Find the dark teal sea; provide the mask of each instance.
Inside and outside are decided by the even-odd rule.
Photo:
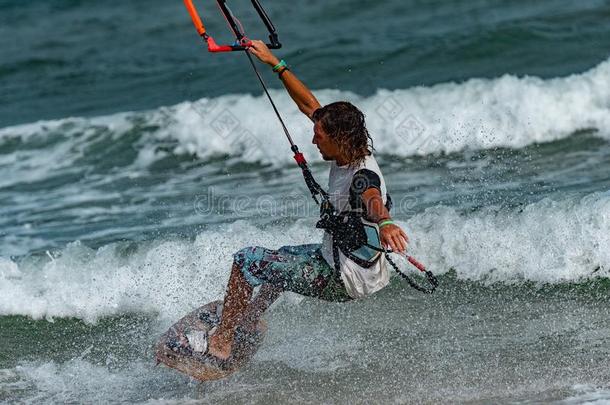
[[[323,103],[347,99],[364,110],[380,164],[395,203],[394,216],[411,237],[410,252],[440,276],[441,288],[433,296],[421,295],[395,277],[389,287],[367,300],[334,305],[286,293],[268,312],[269,334],[252,363],[227,380],[202,385],[168,369],[154,366],[152,345],[170,324],[197,306],[223,296],[233,252],[247,245],[276,246],[319,242],[315,205],[308,196],[281,130],[244,54],[207,54],[181,1],[0,0],[0,403],[474,403],[610,403],[610,11],[610,1],[406,0],[317,0],[301,3],[262,0],[285,46],[277,52]],[[323,185],[328,168],[311,143],[312,129],[269,70],[260,66],[287,124]],[[232,38],[212,0],[197,1],[209,30],[220,43]],[[253,39],[266,35],[248,1],[227,0]]]

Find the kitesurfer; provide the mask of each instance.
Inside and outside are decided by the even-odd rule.
[[[338,249],[336,245],[341,242],[335,233],[326,226],[323,243],[297,246],[285,246],[276,250],[260,247],[246,247],[235,254],[224,303],[220,325],[209,338],[208,353],[220,359],[227,359],[230,355],[237,327],[252,330],[262,314],[282,291],[289,291],[330,301],[346,301],[367,296],[385,287],[390,282],[385,256],[373,250],[369,262],[358,260]],[[313,142],[317,147],[323,159],[330,162],[329,188],[328,193],[330,202],[337,212],[360,211],[364,220],[377,224],[379,241],[382,246],[396,252],[405,252],[408,240],[407,235],[391,218],[388,207],[388,196],[383,176],[373,155],[372,141],[365,125],[364,114],[349,102],[341,101],[322,106],[310,90],[300,81],[283,60],[279,60],[262,41],[254,40],[247,50],[262,62],[271,66],[300,110],[313,121]],[[253,288],[261,286],[259,293],[252,300]],[[347,231],[340,238],[350,239],[352,232]]]

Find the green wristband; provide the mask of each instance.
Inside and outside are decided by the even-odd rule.
[[[386,220],[382,221],[378,224],[379,228],[382,228],[383,226],[390,225],[394,225],[394,222],[391,220]]]
[[[272,68],[272,69],[274,72],[278,72],[282,67],[287,67],[287,63],[282,59],[279,63]]]

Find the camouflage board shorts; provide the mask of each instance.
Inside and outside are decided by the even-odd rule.
[[[291,291],[303,295],[330,301],[340,302],[350,300],[342,280],[338,271],[328,264],[322,256],[320,243],[295,246],[286,246],[273,250],[262,247],[248,247],[241,250],[234,255],[234,260],[240,267],[248,283],[254,287],[268,282],[286,291]]]

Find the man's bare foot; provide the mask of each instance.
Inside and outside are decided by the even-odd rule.
[[[209,337],[208,353],[222,360],[225,360],[229,358],[231,354],[232,344],[232,340],[223,339],[218,333],[212,333]]]

